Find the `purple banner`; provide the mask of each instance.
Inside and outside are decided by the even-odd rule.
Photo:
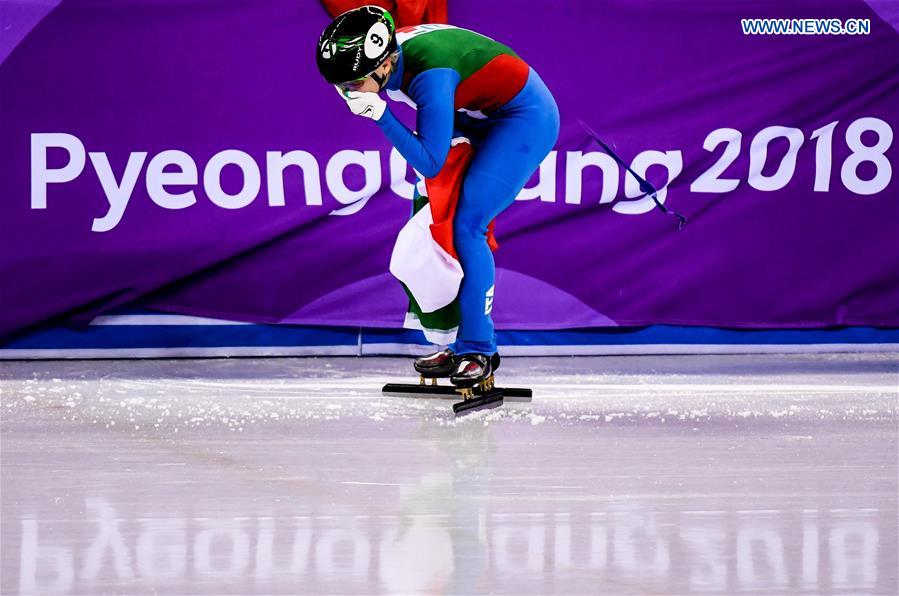
[[[454,0],[449,21],[509,44],[541,74],[559,103],[563,128],[556,147],[515,204],[498,218],[497,288],[494,315],[498,328],[541,329],[660,323],[743,327],[898,326],[899,322],[899,194],[894,173],[899,105],[899,16],[887,3],[856,0],[797,2],[694,0],[659,3]],[[410,213],[413,175],[371,121],[353,117],[315,70],[314,44],[329,18],[317,2],[91,1],[5,2],[0,80],[0,172],[5,185],[0,216],[0,336],[46,323],[86,321],[105,309],[134,301],[167,311],[260,322],[401,327],[406,308],[405,294],[387,270],[394,239]],[[659,189],[658,199],[690,220],[682,230],[641,193],[637,183],[590,139],[578,122],[583,120],[630,165]],[[415,112],[393,103],[390,108],[411,124]]]

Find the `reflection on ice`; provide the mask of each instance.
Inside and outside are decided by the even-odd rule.
[[[406,593],[449,588],[476,589],[475,581],[482,576],[518,577],[538,584],[548,576],[563,584],[567,575],[593,577],[598,587],[614,579],[644,585],[677,586],[684,582],[691,591],[714,592],[753,591],[868,591],[878,588],[879,522],[888,521],[891,512],[868,509],[725,511],[589,511],[577,508],[569,512],[504,514],[481,511],[462,528],[452,524],[461,519],[451,514],[411,513],[397,516],[342,515],[163,518],[122,518],[112,503],[96,497],[85,500],[87,519],[76,523],[77,531],[65,533],[65,541],[53,538],[67,521],[21,518],[20,593],[90,591],[100,578],[106,586],[154,586],[229,583],[234,580],[257,589],[294,585],[319,586],[356,581],[362,586],[373,580],[370,590]]]

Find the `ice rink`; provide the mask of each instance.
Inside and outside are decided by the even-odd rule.
[[[498,385],[534,388],[534,400],[454,418],[450,400],[381,396],[384,382],[412,380],[409,358],[318,358],[17,362],[0,362],[0,479],[2,483],[2,593],[216,593],[398,593],[599,594],[692,593],[897,593],[897,445],[899,354],[820,355],[507,358],[497,374]]]

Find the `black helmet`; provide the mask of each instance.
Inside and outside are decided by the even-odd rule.
[[[345,12],[337,17],[323,32],[317,45],[317,66],[324,78],[331,84],[338,84],[364,78],[378,68],[389,55],[397,49],[394,21],[389,12],[377,6],[368,5]]]

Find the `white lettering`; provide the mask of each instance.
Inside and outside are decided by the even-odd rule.
[[[621,571],[632,576],[650,574],[660,578],[666,576],[670,567],[670,551],[668,543],[658,533],[655,514],[621,514],[616,516],[613,541],[614,547],[614,560]]]
[[[186,525],[183,517],[174,519],[158,519],[142,520],[142,528],[137,538],[136,551],[137,568],[142,577],[159,580],[164,579],[173,579],[181,576],[185,572],[187,556],[186,533]]]
[[[415,187],[417,183],[410,183],[407,179],[408,164],[399,152],[394,148],[390,152],[389,162],[391,190],[397,195],[402,198],[412,200],[414,196]],[[419,193],[426,196],[423,183],[418,186]],[[413,169],[417,179],[423,182],[423,178],[417,171]]]
[[[632,170],[645,179],[650,166],[661,165],[667,169],[667,179],[663,186],[658,189],[656,196],[659,202],[664,204],[667,194],[667,188],[681,172],[683,168],[683,159],[680,151],[660,151],[650,150],[639,153],[631,165]],[[645,196],[635,201],[625,201],[617,203],[613,206],[613,211],[618,213],[635,215],[651,212],[655,207],[655,201],[649,196]],[[625,179],[625,196],[629,198],[639,197],[643,194],[638,181],[632,175],[626,174]]]
[[[608,534],[605,525],[597,522],[591,523],[591,542],[589,567],[593,570],[605,570],[608,560]]]
[[[743,589],[750,590],[764,588],[782,590],[787,587],[787,578],[784,557],[784,549],[781,530],[769,521],[753,514],[752,519],[742,520],[737,536],[737,574]],[[763,581],[761,569],[767,569],[770,573],[771,577],[769,582]],[[761,556],[756,557],[755,545],[762,545]]]
[[[227,209],[239,209],[248,205],[255,199],[259,192],[261,184],[261,175],[257,164],[253,158],[245,152],[237,150],[225,150],[214,155],[207,164],[204,173],[204,187],[207,195],[214,204]],[[237,165],[243,172],[243,185],[240,191],[232,195],[225,192],[221,186],[221,172],[226,165]]]
[[[295,150],[284,154],[280,152],[270,151],[266,154],[267,163],[266,165],[268,196],[269,206],[285,206],[284,170],[291,165],[299,167],[303,175],[303,185],[306,205],[322,206],[322,198],[319,168],[318,163],[313,155],[307,151]]]
[[[180,193],[172,193],[164,187],[168,185],[186,185],[195,186],[198,181],[198,174],[196,164],[192,158],[185,152],[176,150],[166,150],[154,156],[148,165],[146,176],[146,187],[151,200],[161,207],[168,209],[182,209],[193,205],[196,201],[195,192],[191,190]],[[178,171],[164,171],[167,166],[178,166]]]
[[[31,137],[31,209],[47,209],[47,185],[51,183],[61,183],[68,182],[76,178],[83,170],[86,161],[85,148],[81,141],[75,136],[64,133],[33,133]],[[68,154],[68,162],[62,168],[48,169],[47,162],[47,150],[52,147],[63,148]]]
[[[877,580],[877,561],[879,534],[874,522],[866,521],[840,521],[830,530],[829,543],[832,587],[838,590],[870,590]]]
[[[248,567],[250,547],[248,534],[242,529],[240,522],[234,520],[217,520],[213,523],[208,523],[207,527],[197,533],[193,549],[195,570],[203,575],[220,578],[233,578],[242,575]],[[225,566],[213,565],[212,546],[219,539],[230,546],[230,556],[224,559]]]
[[[66,593],[71,591],[74,585],[74,571],[73,556],[71,550],[63,547],[38,546],[38,522],[33,519],[22,519],[22,541],[20,555],[20,594],[47,593]],[[43,581],[38,581],[38,568],[48,567],[53,570],[53,576],[48,578],[45,574]],[[48,565],[42,565],[45,561]]]
[[[783,188],[791,179],[795,171],[798,152],[804,141],[803,133],[799,129],[780,126],[770,126],[760,131],[753,139],[750,146],[750,159],[748,183],[755,189],[763,191],[774,191]],[[771,175],[763,175],[762,171],[767,161],[770,142],[779,137],[787,138],[789,145],[788,150],[778,167],[777,171]]]
[[[802,587],[806,590],[813,590],[817,587],[818,581],[819,551],[819,539],[818,526],[816,516],[817,510],[806,510],[804,516],[802,539]]]
[[[570,515],[566,513],[558,513],[555,515],[554,538],[554,569],[558,571],[569,570],[571,567],[571,532]]]
[[[316,569],[326,578],[333,578],[347,574],[364,577],[368,571],[370,559],[370,545],[366,537],[359,532],[346,529],[331,529],[323,532],[316,545]],[[341,543],[349,543],[352,547],[351,556],[337,558],[337,546]]]
[[[566,158],[565,199],[565,204],[580,204],[582,197],[583,170],[587,167],[592,166],[599,167],[602,172],[602,188],[599,204],[611,203],[617,194],[619,175],[618,165],[612,157],[604,153],[598,152],[589,152],[585,154],[580,151],[569,151]]]
[[[328,188],[337,201],[348,206],[331,212],[330,215],[351,215],[361,210],[372,196],[377,192],[381,185],[380,155],[378,151],[370,151],[342,150],[335,154],[329,161],[326,167],[326,180]],[[364,174],[364,182],[362,188],[358,190],[352,190],[347,187],[344,180],[344,170],[350,165],[357,165],[362,167]]]
[[[284,573],[295,574],[301,574],[306,571],[313,531],[304,524],[298,523],[295,531],[290,564],[283,569],[278,569],[276,574],[274,567],[274,545],[275,529],[273,520],[269,518],[260,518],[257,539],[256,562],[255,576],[259,579],[269,579],[276,575]]]
[[[723,528],[724,520],[716,518],[698,521],[694,524],[685,525],[680,532],[680,537],[694,556],[689,557],[693,562],[689,575],[691,591],[708,591],[721,593],[727,591],[727,585],[728,573],[725,546],[727,536]]]
[[[100,499],[86,498],[86,510],[93,511],[99,530],[98,534],[86,552],[81,574],[82,579],[94,580],[98,577],[106,551],[110,551],[118,578],[133,578],[133,573],[130,554],[121,534],[119,528],[120,521],[116,512],[108,502]]]
[[[101,152],[90,152],[89,156],[105,194],[110,207],[104,217],[93,219],[92,232],[105,232],[114,228],[120,221],[129,202],[138,178],[140,171],[147,156],[147,152],[134,152],[130,154],[120,183],[116,181],[106,154]]]
[[[498,571],[502,573],[527,571],[534,572],[542,571],[544,566],[545,532],[545,525],[541,523],[529,528],[518,526],[496,528],[493,532],[493,538],[491,542],[495,563]],[[524,551],[523,562],[512,554],[521,552],[522,546]]]

